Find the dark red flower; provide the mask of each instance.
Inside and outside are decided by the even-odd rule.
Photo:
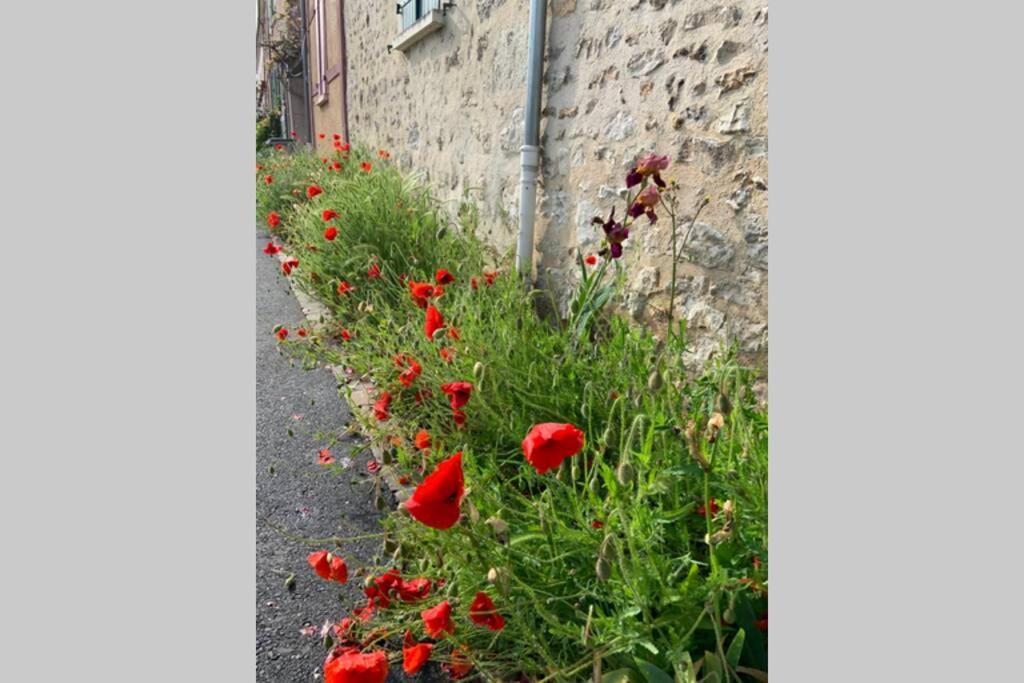
[[[281,247],[275,244],[270,240],[265,247],[263,251],[266,254],[271,255],[275,255],[281,251]]]
[[[284,149],[283,145],[281,144],[276,144],[275,146],[275,150],[278,151],[280,151]]]
[[[299,263],[298,259],[293,257],[285,260],[281,265],[281,269],[284,275],[289,276],[294,268],[298,267]]]
[[[454,350],[444,347],[439,350],[439,354],[443,360],[450,363],[454,355]]]
[[[342,167],[342,163],[336,161],[330,166],[331,170],[340,171]]]
[[[333,625],[331,629],[336,640],[341,641],[347,640],[354,623],[352,619],[348,617],[343,617],[341,621]]]
[[[325,134],[323,133],[319,133],[317,134],[319,139],[323,139],[325,138]]]
[[[375,416],[378,421],[383,421],[389,419],[389,409],[391,398],[391,394],[386,391],[381,393],[379,400],[374,405],[374,410]]]
[[[326,228],[323,234],[324,238],[329,241],[333,241],[336,237],[338,233],[337,227],[331,226]]]
[[[597,262],[597,258],[595,255],[591,254],[587,256],[586,256],[585,260],[586,264],[591,265],[595,265]]]
[[[475,597],[469,608],[469,616],[470,620],[479,625],[485,626],[489,629],[495,631],[501,630],[505,624],[504,618],[497,612],[494,604],[490,597],[484,592],[477,592]]]
[[[381,278],[381,270],[377,262],[373,262],[367,272],[368,278]]]
[[[268,175],[264,176],[264,182],[268,185],[272,184],[273,183],[273,179],[272,175]]]
[[[343,280],[339,284],[337,288],[337,293],[340,295],[344,295],[355,290],[348,282]]]
[[[446,634],[454,634],[455,630],[455,626],[451,619],[451,605],[447,600],[434,607],[423,611],[420,613],[426,628],[427,633],[429,637],[437,639],[442,637]]]
[[[355,648],[347,648],[330,653],[324,665],[324,683],[385,683],[389,667],[386,653],[382,650],[375,650],[368,653],[361,653]]]
[[[343,340],[347,342],[351,340],[352,336],[348,329],[342,329],[340,335]]]
[[[312,198],[322,193],[322,189],[316,185],[311,185],[307,187],[306,193],[308,198]]]
[[[426,308],[428,304],[428,299],[439,295],[444,292],[441,287],[425,283],[417,282],[410,280],[408,282],[411,297],[418,307],[422,308]]]
[[[404,602],[416,602],[429,596],[431,588],[430,580],[423,577],[419,577],[406,582],[405,580],[397,586],[399,598]]]
[[[422,367],[413,359],[409,359],[409,366],[400,374],[399,379],[402,384],[407,387],[410,387],[422,371]]]
[[[267,223],[270,228],[273,229],[279,226],[281,221],[279,216],[276,211],[272,211],[268,213],[267,219]]]
[[[444,269],[437,269],[435,276],[435,280],[438,284],[442,285],[449,284],[455,282],[454,276],[448,271]]]
[[[307,334],[307,330],[303,327],[300,327],[296,332],[299,337],[306,337],[308,333]]]
[[[493,285],[495,280],[498,275],[498,271],[484,271],[483,274],[485,281],[488,286]]]
[[[527,460],[534,467],[538,474],[543,474],[551,469],[558,467],[565,458],[576,455],[584,446],[584,433],[572,424],[550,423],[542,423],[533,427],[522,442],[522,449]]]
[[[468,401],[471,395],[473,388],[472,383],[461,381],[456,382],[446,383],[440,387],[441,391],[449,396],[451,406],[453,410],[457,410],[463,407]]]
[[[341,151],[342,151],[346,152],[350,150],[350,144],[348,143],[343,143],[340,147]]]
[[[288,329],[284,327],[280,327],[275,334],[278,339],[283,341],[288,335]]]
[[[318,451],[317,463],[321,465],[328,465],[334,463],[335,461],[334,457],[330,453],[330,451],[327,447]]]
[[[593,520],[591,523],[591,527],[595,529],[599,529],[603,528],[604,524],[602,521],[598,520]]]
[[[425,665],[429,658],[433,645],[430,643],[417,643],[413,637],[411,631],[406,630],[403,646],[403,669],[405,673],[411,675],[416,673]]]
[[[452,414],[453,421],[460,427],[466,422],[467,416],[465,412],[459,409],[453,409]]]
[[[338,217],[339,216],[335,210],[327,209],[322,212],[322,220],[326,222]]]
[[[475,277],[471,277],[470,281],[471,287],[474,291],[478,289],[478,279],[474,276]]]
[[[462,467],[462,452],[457,453],[438,464],[432,473],[428,475],[404,504],[406,509],[412,517],[429,527],[442,530],[450,528],[459,519],[459,508],[464,492],[464,483]]]
[[[392,568],[387,571],[373,580],[374,583],[382,595],[390,597],[392,593],[396,591],[402,582],[401,575],[397,569]]]
[[[424,330],[428,340],[432,340],[435,332],[439,329],[443,329],[445,325],[442,314],[433,305],[429,305],[426,311]]]
[[[365,172],[370,172],[372,168],[372,165],[368,162],[361,162],[360,167],[361,165],[361,169]]]
[[[340,135],[336,133],[337,134],[333,134],[333,140],[338,141],[342,140]]]
[[[327,551],[319,551],[310,554],[307,558],[309,565],[313,568],[317,575],[326,580],[331,579],[331,572],[330,563],[328,558],[329,554]]]
[[[710,502],[711,516],[713,516],[717,514],[719,510],[719,507],[714,497],[710,497],[709,502]],[[705,517],[707,516],[707,509],[705,504],[701,503],[694,513],[700,516]]]
[[[428,431],[422,429],[414,436],[414,445],[417,450],[425,450],[431,448],[431,436]]]

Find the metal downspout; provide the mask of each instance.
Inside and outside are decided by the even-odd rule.
[[[539,128],[545,46],[547,0],[530,0],[530,25],[528,39],[528,54],[524,132],[524,143],[521,147],[521,167],[519,225],[516,260],[516,268],[521,276],[528,281],[532,278],[534,243],[534,228],[536,204],[536,191],[539,168]]]
[[[304,97],[309,139],[307,144],[311,146],[315,145],[315,136],[313,116],[313,106],[310,88],[310,77],[308,61],[308,29],[307,0],[302,0],[300,4],[302,30],[301,34],[302,44],[301,57]]]

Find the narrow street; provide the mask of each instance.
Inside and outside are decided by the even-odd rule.
[[[306,371],[279,353],[272,327],[281,322],[292,332],[304,323],[301,309],[280,272],[277,259],[261,253],[269,237],[260,229],[256,237],[256,389],[257,477],[256,482],[257,682],[280,683],[322,680],[320,669],[325,653],[318,631],[326,619],[338,621],[363,599],[361,578],[353,575],[345,586],[319,579],[305,561],[310,552],[321,549],[281,535],[268,522],[292,535],[308,538],[357,535],[377,532],[380,514],[374,509],[365,478],[368,453],[350,456],[359,439],[346,437],[330,448],[337,462],[352,456],[353,465],[340,476],[316,465],[316,453],[326,443],[316,435],[337,434],[350,423],[349,409],[338,395],[336,380],[326,368]],[[369,561],[379,545],[376,538],[354,543],[341,550],[351,570]],[[286,576],[295,573],[294,592],[289,592],[285,585]],[[304,635],[299,631],[308,624],[316,627],[316,635]],[[401,666],[392,666],[391,680],[401,680]]]

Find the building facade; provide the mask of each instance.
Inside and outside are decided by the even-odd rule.
[[[670,156],[671,164],[665,176],[678,181],[681,212],[690,218],[702,197],[710,197],[691,233],[677,269],[677,319],[686,319],[692,342],[688,360],[700,364],[724,341],[736,340],[746,360],[765,365],[767,346],[767,9],[764,2],[699,0],[549,0],[541,136],[542,160],[536,233],[537,279],[565,297],[577,275],[576,255],[596,252],[602,233],[591,219],[605,215],[617,201],[621,215],[625,173],[638,156],[650,151]],[[344,133],[354,141],[389,150],[399,166],[419,172],[442,199],[472,198],[480,208],[480,234],[501,250],[513,247],[517,230],[520,156],[523,135],[529,6],[527,0],[306,0],[308,17],[322,17],[324,45],[310,43],[310,55],[326,54],[311,70],[311,82],[325,100],[312,104],[314,131],[328,133]],[[627,241],[624,260],[630,274],[624,306],[628,314],[657,328],[665,319],[671,273],[670,224],[665,216],[650,227],[641,218]]]

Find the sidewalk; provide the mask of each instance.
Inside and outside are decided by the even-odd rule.
[[[269,237],[261,230],[256,235],[256,436],[256,477],[257,682],[282,683],[322,680],[321,665],[326,654],[318,630],[326,619],[336,622],[364,601],[361,576],[352,576],[345,586],[319,579],[305,561],[310,552],[321,549],[288,539],[269,527],[266,520],[296,536],[315,538],[378,533],[380,513],[374,509],[366,474],[367,451],[353,458],[351,451],[359,437],[346,437],[330,448],[337,462],[351,456],[353,465],[339,477],[316,464],[316,452],[326,444],[316,438],[317,432],[339,434],[350,422],[349,409],[339,397],[335,377],[326,369],[306,371],[279,353],[272,328],[280,322],[293,332],[305,323],[301,310],[279,268],[278,260],[261,253]],[[373,553],[380,547],[377,538],[354,543],[340,550],[351,570],[371,561]],[[284,578],[294,572],[295,592],[287,591]],[[316,626],[316,635],[302,635],[299,630],[308,624]],[[391,680],[402,680],[400,666],[393,666]],[[214,638],[216,626],[208,625]],[[334,549],[327,543],[322,549]]]

